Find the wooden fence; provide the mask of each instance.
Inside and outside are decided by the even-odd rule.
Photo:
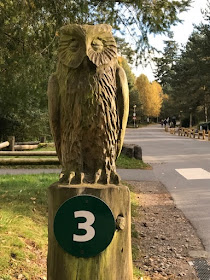
[[[48,146],[46,145],[54,146],[54,143],[43,143],[43,140],[47,140],[42,138],[40,141],[22,142],[15,142],[15,137],[13,136],[8,138],[8,141],[6,141],[2,143],[0,143],[0,150],[3,149],[8,149],[5,151],[0,151],[0,165],[59,165],[59,161],[57,157],[56,151],[32,151],[30,150],[36,149],[41,146]]]
[[[166,132],[170,132],[170,134],[178,134],[180,136],[188,137],[190,138],[206,140],[210,141],[210,131],[206,132],[205,130],[199,130],[186,128],[180,127],[182,128],[170,128],[166,127],[165,130]]]
[[[31,150],[36,149],[41,146],[50,145],[54,145],[54,143],[50,143],[46,144],[46,137],[40,137],[40,141],[36,141],[22,142],[15,142],[15,136],[11,136],[7,138],[9,139],[8,140],[2,143],[0,143],[0,150],[6,148],[6,150],[11,151],[16,151]]]

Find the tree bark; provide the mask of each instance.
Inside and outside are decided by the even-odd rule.
[[[56,280],[60,279],[65,280],[94,280],[133,280],[131,245],[131,224],[130,201],[130,195],[129,190],[126,186],[106,185],[63,185],[59,185],[59,183],[55,183],[49,187],[48,192],[49,221],[48,228],[48,280]],[[65,201],[80,194],[93,195],[103,200],[111,209],[115,219],[116,220],[123,217],[125,224],[124,228],[116,230],[113,238],[109,246],[102,252],[96,256],[88,258],[78,258],[69,254],[63,250],[55,239],[53,227],[54,219],[58,209]]]

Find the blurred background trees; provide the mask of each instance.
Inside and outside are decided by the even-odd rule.
[[[160,114],[161,107],[163,100],[163,94],[161,85],[158,82],[154,81],[150,83],[146,75],[142,74],[136,79],[135,85],[137,89],[142,108],[142,112],[144,116],[148,118],[153,117],[157,119]]]
[[[182,120],[182,125],[186,126],[190,125],[190,116],[192,113],[192,125],[198,124],[200,122],[207,122],[210,118],[210,2],[208,1],[207,8],[203,14],[206,21],[195,27],[193,32],[189,38],[186,45],[179,49],[174,41],[169,41],[165,42],[165,46],[163,56],[153,59],[158,67],[154,73],[157,80],[162,86],[164,93],[168,94],[168,99],[162,108],[161,115],[164,116],[170,116],[174,115]]]
[[[113,32],[118,44],[119,54],[127,59],[128,63],[135,61],[137,64],[154,51],[156,47],[150,45],[148,38],[149,34],[170,34],[170,26],[179,22],[179,13],[185,11],[189,6],[192,1],[188,0],[175,1],[165,0],[152,1],[148,0],[97,1],[89,0],[69,1],[63,0],[0,0],[0,117],[0,139],[3,140],[9,135],[15,135],[17,139],[33,139],[41,134],[50,135],[48,120],[46,90],[49,75],[55,70],[56,52],[59,34],[58,30],[62,25],[70,23],[76,23],[80,24],[87,23],[93,24],[102,23],[107,23],[113,25]],[[142,114],[139,91],[134,87],[135,79],[127,68],[127,74],[130,75],[129,80],[131,103],[131,109],[135,103],[140,114]],[[125,68],[129,66],[124,65]]]

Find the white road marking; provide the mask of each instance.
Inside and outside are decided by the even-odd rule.
[[[175,169],[175,170],[188,180],[205,179],[210,179],[210,172],[207,171],[201,168],[186,168],[184,169]]]

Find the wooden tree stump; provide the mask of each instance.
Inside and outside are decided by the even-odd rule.
[[[48,234],[48,280],[106,280],[133,280],[131,244],[131,223],[130,200],[130,194],[129,190],[126,186],[86,184],[82,185],[60,185],[59,183],[55,183],[49,187],[48,194],[49,215]],[[64,251],[58,243],[55,237],[53,226],[55,216],[60,206],[67,200],[75,196],[82,195],[80,194],[92,195],[101,199],[108,205],[112,212],[117,223],[117,227],[110,245],[102,252],[94,257],[86,258],[81,258],[75,257]]]

